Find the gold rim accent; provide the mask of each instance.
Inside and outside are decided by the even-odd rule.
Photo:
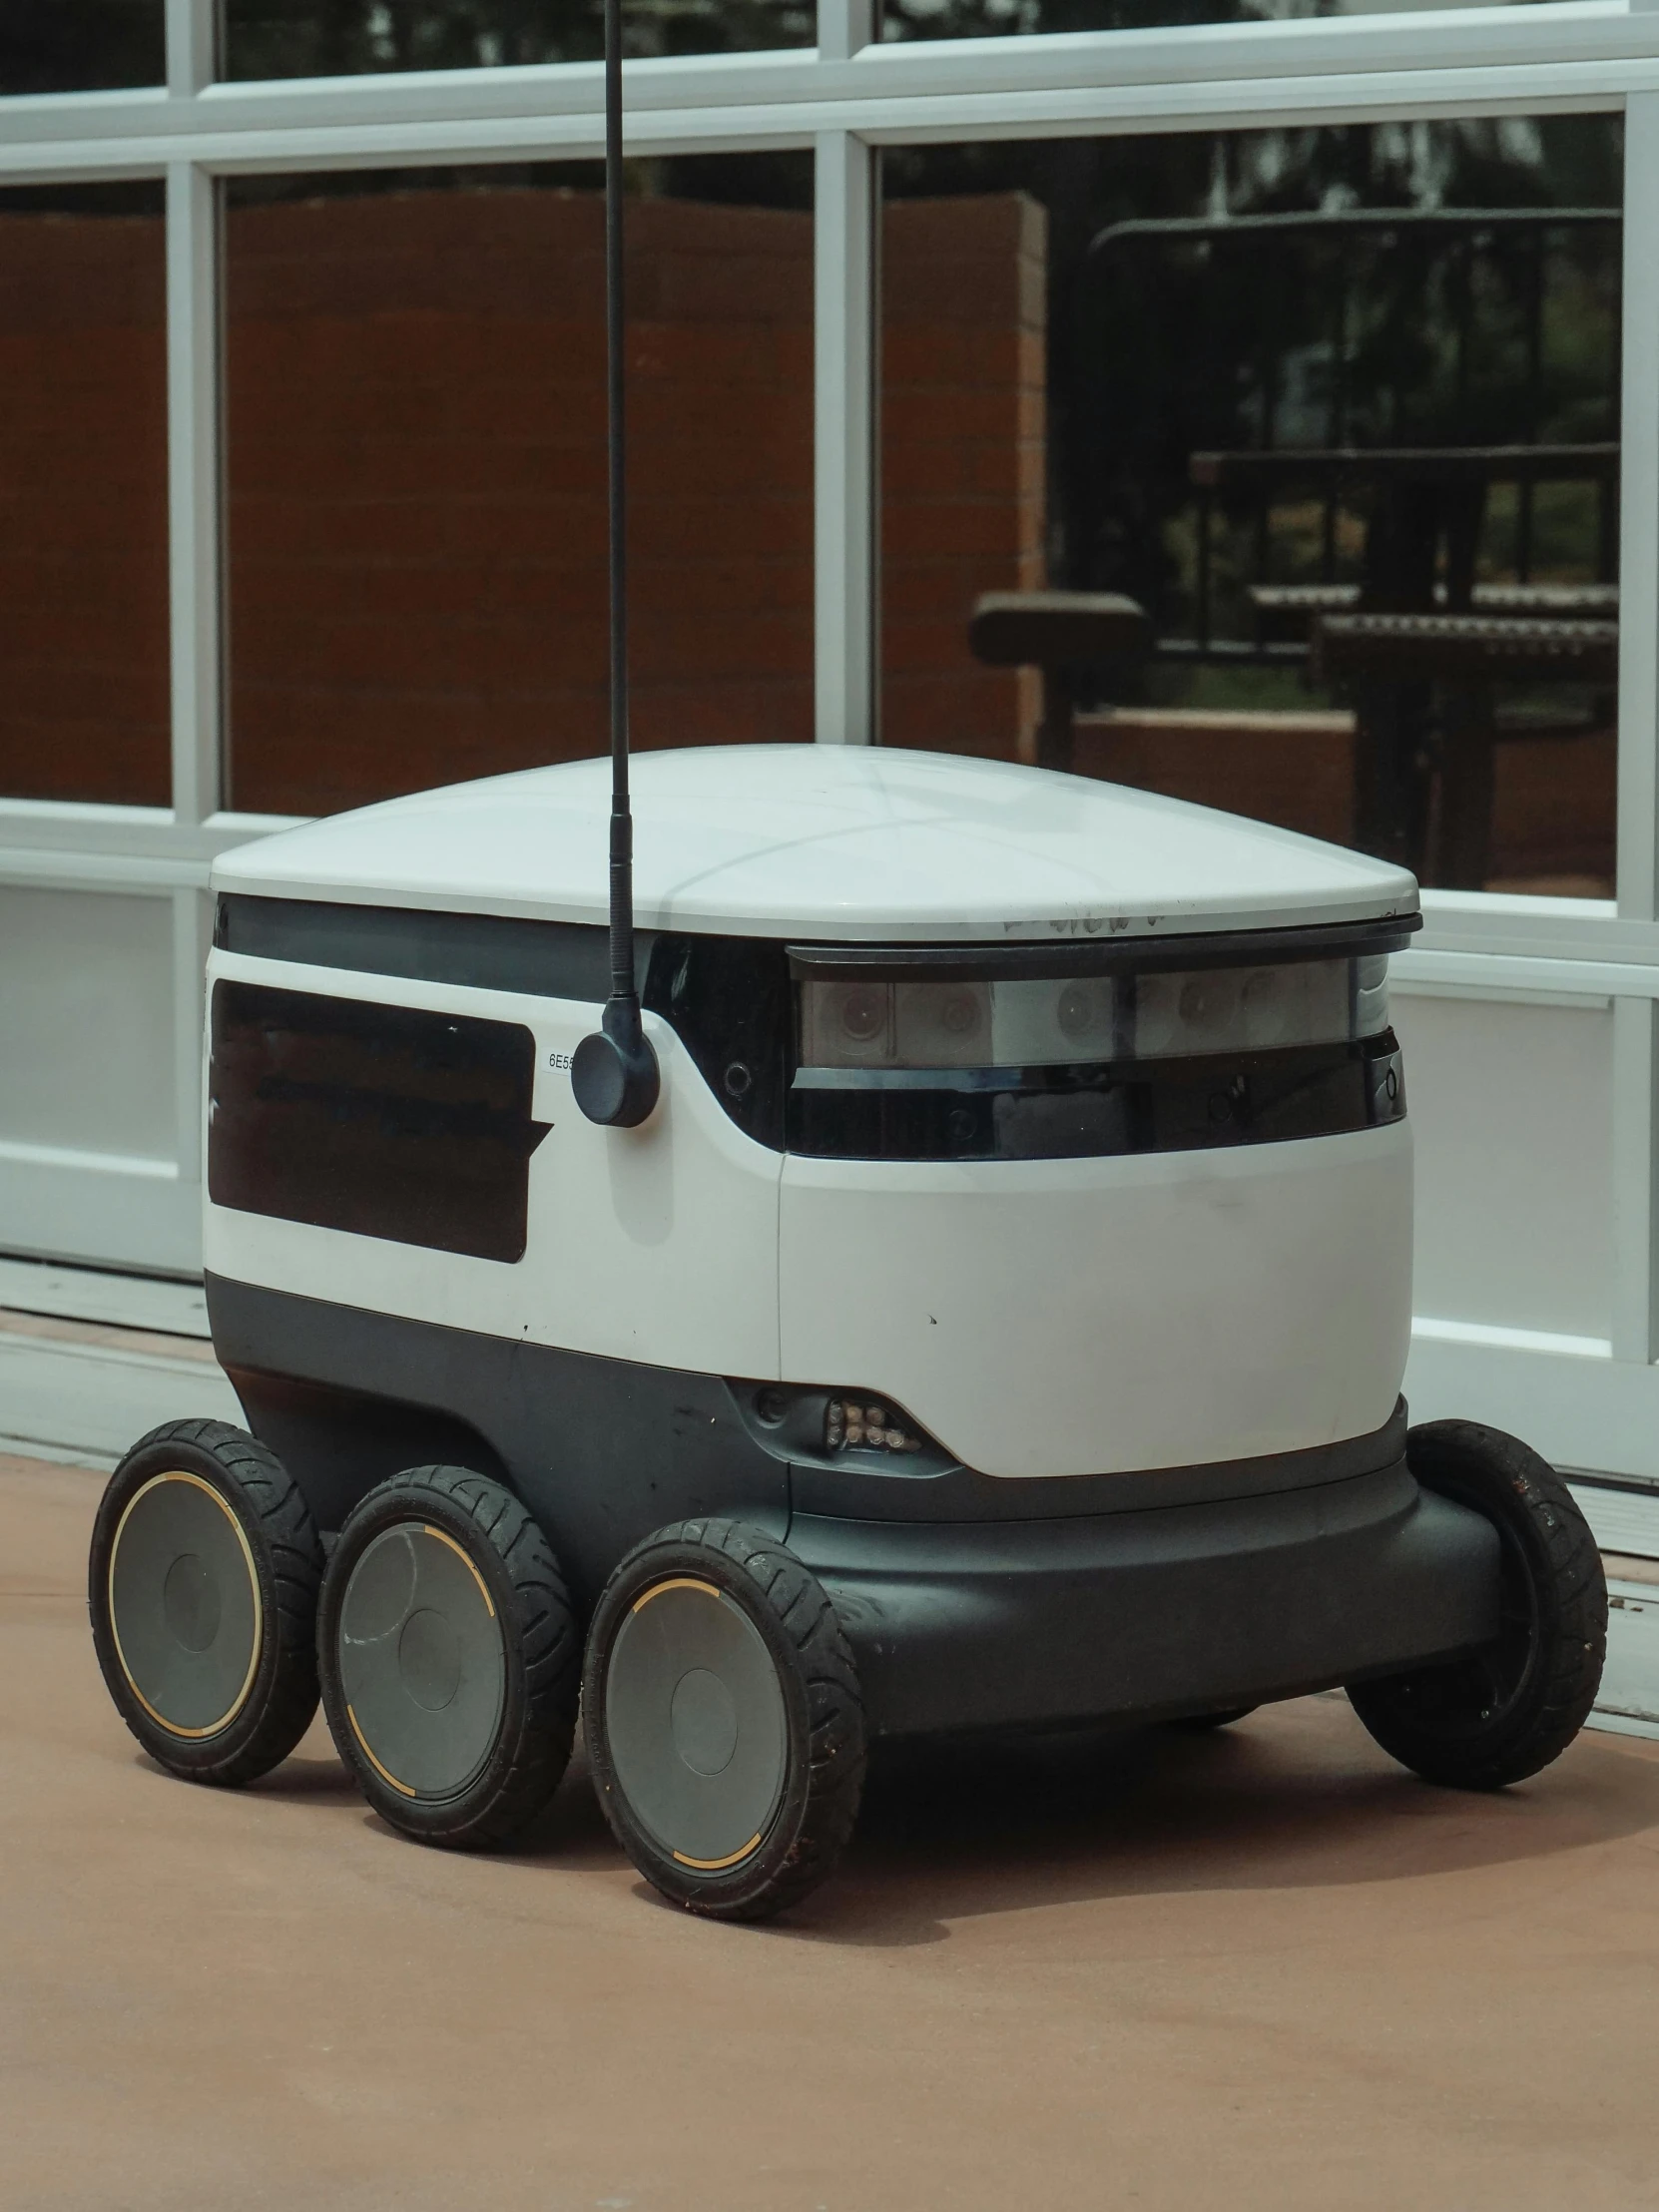
[[[166,1470],[148,1479],[134,1494],[122,1512],[112,1543],[106,1595],[111,1635],[122,1671],[135,1698],[157,1725],[181,1740],[203,1740],[222,1732],[240,1713],[251,1691],[263,1650],[264,1614],[258,1572],[246,1530],[225,1496],[208,1479],[187,1470]],[[114,1578],[122,1537],[128,1520],[140,1501],[160,1484],[179,1480],[200,1488],[221,1508],[235,1531],[247,1566],[253,1596],[255,1631],[249,1668],[236,1698],[223,1716],[204,1728],[185,1728],[167,1719],[152,1705],[139,1688],[122,1649],[114,1597]]]
[[[657,1596],[673,1589],[692,1589],[719,1599],[725,1594],[716,1586],[695,1577],[674,1577],[662,1581],[650,1587],[631,1605],[631,1612],[636,1613]],[[700,1864],[689,1860],[686,1864]]]
[[[758,1849],[762,1841],[762,1833],[758,1832],[753,1838],[736,1852],[723,1858],[711,1860],[699,1860],[675,1851],[671,1854],[676,1862],[695,1871],[704,1872],[722,1871],[731,1868],[751,1855]]]
[[[698,1859],[674,1850],[671,1855],[676,1863],[696,1872],[719,1872],[731,1869],[751,1856],[761,1846],[764,1832],[759,1832],[735,1852],[724,1857],[708,1860]],[[675,1589],[690,1589],[723,1601],[726,1594],[715,1585],[696,1577],[680,1576],[665,1579],[651,1586],[632,1605],[631,1612],[636,1614],[656,1596]]]
[[[417,1798],[416,1791],[401,1782],[386,1769],[370,1748],[357,1721],[351,1705],[347,1702],[346,1709],[348,1720],[358,1744],[377,1774],[389,1786],[410,1800]]]
[[[495,1609],[482,1575],[475,1562],[458,1541],[440,1528],[427,1524],[422,1524],[422,1532],[444,1543],[460,1557],[474,1577],[492,1620],[496,1617]]]

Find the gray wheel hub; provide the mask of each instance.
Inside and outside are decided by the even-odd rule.
[[[777,1666],[763,1638],[742,1608],[715,1585],[692,1577],[672,1577],[649,1588],[635,1603],[614,1639],[605,1678],[605,1732],[617,1781],[635,1818],[676,1862],[703,1872],[738,1865],[763,1842],[782,1798],[787,1766],[787,1713]]]
[[[202,1477],[179,1470],[155,1475],[135,1492],[118,1522],[109,1568],[109,1608],[117,1655],[128,1682],[152,1718],[174,1735],[193,1740],[218,1734],[233,1721],[251,1693],[261,1648],[263,1611],[253,1557],[244,1529],[226,1498]]]
[[[373,1538],[351,1569],[339,1612],[337,1662],[348,1718],[359,1744],[382,1779],[405,1796],[441,1799],[456,1795],[472,1781],[495,1749],[505,1704],[506,1668],[502,1628],[481,1573],[455,1540],[427,1523],[398,1524]]]

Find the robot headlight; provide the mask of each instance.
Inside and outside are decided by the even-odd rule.
[[[905,1416],[887,1402],[863,1392],[858,1397],[830,1396],[826,1409],[824,1447],[830,1454],[852,1447],[902,1455],[920,1452],[923,1440]]]
[[[915,1475],[935,1474],[952,1463],[949,1453],[892,1398],[879,1390],[771,1383],[758,1384],[736,1384],[740,1405],[747,1405],[768,1449],[805,1460],[840,1459],[845,1455],[874,1454],[889,1463],[891,1471]]]
[[[1388,1022],[1385,955],[1058,978],[902,981],[868,977],[803,980],[801,989],[801,1062],[804,1067],[929,1069],[1038,1066],[1161,1059],[1343,1042],[1381,1033]]]

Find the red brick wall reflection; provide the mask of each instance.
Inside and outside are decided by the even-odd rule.
[[[983,669],[967,652],[967,625],[973,602],[983,591],[1039,588],[1044,583],[1047,217],[1042,205],[1020,194],[888,203],[882,231],[882,737],[891,744],[1011,758],[1037,718],[1040,682],[1034,672]]]
[[[170,798],[165,303],[165,229],[160,218],[0,213],[0,796],[164,806]]]
[[[234,210],[227,223],[233,804],[259,812],[328,812],[390,793],[601,751],[607,738],[602,204],[594,194],[519,191],[414,192]],[[629,209],[632,649],[635,742],[643,747],[812,736],[812,221],[806,213],[644,200]]]
[[[239,808],[324,812],[387,793],[600,750],[605,742],[602,206],[591,194],[497,191],[401,194],[238,210],[228,219],[233,794]],[[810,738],[812,730],[813,229],[808,214],[649,200],[629,210],[633,734],[640,747]],[[1030,706],[1030,678],[978,669],[966,656],[966,617],[978,590],[1041,580],[1044,218],[1032,202],[1005,197],[894,208],[886,227],[886,701],[888,742],[1010,754]]]
[[[253,811],[322,813],[408,789],[602,750],[606,732],[602,208],[593,194],[414,192],[234,209],[226,219],[230,804]],[[0,795],[162,805],[169,803],[164,235],[159,218],[0,216]],[[645,200],[629,211],[635,736],[641,746],[808,738],[812,733],[813,369],[811,217],[803,213]],[[1027,678],[978,668],[966,657],[966,616],[978,590],[1041,580],[1042,215],[1030,203],[1009,196],[895,207],[886,219],[886,728],[889,741],[1009,754],[1030,711]]]

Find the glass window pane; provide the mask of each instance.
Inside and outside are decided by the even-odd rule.
[[[0,191],[0,796],[166,806],[170,788],[164,204],[160,183]]]
[[[887,742],[1035,759],[1243,813],[1401,859],[1429,883],[1604,896],[1613,890],[1622,142],[1618,118],[1581,116],[892,150],[883,157],[883,735]],[[1054,593],[1117,594],[1129,605],[1057,604]]]
[[[603,52],[603,0],[221,0],[220,50],[225,77],[246,80],[554,63],[597,59]],[[812,45],[817,34],[813,0],[630,0],[624,14],[628,52],[641,55],[690,54]]]
[[[1505,4],[1505,0],[881,0],[881,35],[887,41],[1165,27],[1198,23],[1278,21],[1327,16],[1417,11],[1452,6]]]
[[[165,0],[7,0],[0,8],[0,95],[38,94],[159,85],[165,82]]]
[[[325,813],[391,794],[605,750],[608,735],[602,175],[595,164],[514,170],[232,182],[226,219],[231,804],[256,812]],[[632,165],[628,242],[632,733],[640,748],[812,736],[813,375],[811,155],[692,158]]]

